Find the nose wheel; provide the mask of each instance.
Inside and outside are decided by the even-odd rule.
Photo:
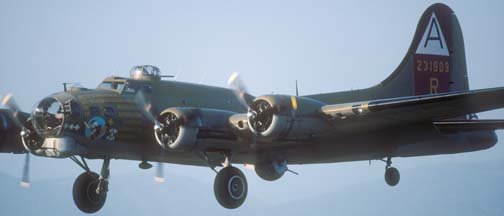
[[[237,208],[243,204],[247,196],[248,188],[246,178],[242,172],[237,168],[231,166],[227,166],[220,170],[217,174],[214,183],[214,193],[217,200],[223,207],[229,209],[233,209]]]
[[[391,157],[387,157],[385,175],[384,175],[386,183],[390,186],[396,186],[399,182],[400,178],[400,174],[398,170],[390,165],[392,164],[391,160]]]

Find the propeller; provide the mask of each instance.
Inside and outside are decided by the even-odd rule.
[[[152,103],[148,102],[147,98],[145,97],[145,93],[141,90],[139,90],[135,96],[135,102],[137,105],[137,106],[141,108],[142,112],[147,119],[151,121],[155,124],[159,124],[158,123],[152,112]]]
[[[152,103],[149,102],[146,97],[144,91],[140,90],[136,93],[134,100],[137,105],[141,110],[144,116],[150,121],[154,124],[154,127],[156,131],[163,129],[163,126],[157,121],[152,112]],[[156,166],[156,173],[154,179],[155,181],[160,183],[165,181],[164,177],[163,168],[163,164],[159,161]]]
[[[12,114],[14,123],[20,128],[21,128],[21,136],[27,136],[26,127],[22,124],[20,119],[19,118],[20,113],[22,112],[21,110],[15,101],[12,95],[12,93],[8,93],[2,100],[2,106],[4,106],[8,107],[8,108]],[[20,186],[27,188],[30,187],[29,175],[30,171],[30,152],[29,148],[24,147],[27,151],[25,158],[21,179]]]
[[[149,102],[145,95],[144,91],[139,90],[135,96],[135,100],[136,104],[140,107],[144,116],[154,124],[154,128],[156,132],[162,133],[161,138],[163,142],[170,144],[176,140],[178,133],[180,121],[174,114],[170,113],[164,118],[164,122],[159,122],[153,113],[152,108],[152,103]],[[165,182],[164,173],[164,166],[162,162],[158,162],[156,166],[156,173],[154,178],[155,182],[161,183]]]
[[[18,127],[23,128],[23,126],[20,120],[19,119],[19,114],[21,111],[21,110],[13,98],[11,93],[8,93],[2,100],[2,105],[7,107],[11,112],[14,120],[14,122]]]
[[[248,120],[255,131],[260,133],[266,131],[272,122],[274,112],[278,110],[279,107],[272,107],[270,103],[265,100],[255,100],[248,92],[246,87],[244,83],[237,72],[233,72],[229,79],[227,83],[235,93],[236,96],[243,106],[247,108],[247,116]],[[290,99],[291,106],[293,111],[297,111],[298,105],[297,98],[298,94],[297,81],[296,82],[296,96],[291,96]],[[255,165],[246,163],[245,162],[244,167],[250,170],[255,170]],[[288,169],[285,163],[285,171],[288,171],[298,176],[298,173]],[[255,134],[252,145],[255,145],[256,137],[260,134],[254,133]]]
[[[26,153],[22,176],[20,184],[21,187],[29,188],[30,186],[29,176],[30,168],[29,163],[30,165],[30,154],[28,153]]]
[[[147,99],[144,92],[140,89],[135,96],[135,101],[138,107],[140,107],[144,116],[154,124],[154,128],[156,132],[160,134],[159,136],[161,141],[166,145],[170,144],[176,140],[178,136],[178,132],[181,119],[179,119],[172,113],[168,113],[163,116],[161,122],[157,120],[155,116],[152,111],[152,104]]]
[[[237,72],[235,72],[229,77],[228,84],[235,93],[238,99],[247,110],[247,117],[250,124],[256,132],[264,132],[268,128],[272,121],[274,109],[267,101],[261,100],[254,101],[254,99],[248,92],[246,87],[244,83]]]
[[[253,102],[253,98],[249,95],[246,87],[244,83],[237,72],[233,72],[229,79],[227,83],[235,93],[237,97],[244,107],[250,109],[250,107]]]
[[[155,182],[161,183],[165,182],[164,173],[164,166],[162,162],[158,162],[156,168],[156,174],[154,178]]]

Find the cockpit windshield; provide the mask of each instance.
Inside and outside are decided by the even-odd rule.
[[[124,88],[123,94],[124,93],[131,93],[135,94],[136,93],[140,90],[144,92],[145,93],[152,93],[152,87],[147,83],[131,82],[127,82]]]
[[[123,90],[124,86],[124,82],[110,82],[104,81],[97,87],[100,89],[104,89],[113,90],[121,92]]]

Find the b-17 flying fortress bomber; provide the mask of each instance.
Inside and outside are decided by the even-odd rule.
[[[209,167],[217,173],[214,184],[215,198],[224,208],[235,209],[243,204],[249,192],[246,177],[234,164],[245,164],[253,166],[258,176],[267,181],[277,180],[289,171],[288,165],[299,164],[332,163],[350,161],[381,160],[385,161],[385,182],[391,186],[397,185],[400,178],[399,171],[392,166],[392,158],[459,153],[488,149],[497,143],[495,130],[504,128],[504,120],[482,120],[477,118],[476,113],[504,107],[504,87],[469,91],[463,38],[459,23],[453,11],[445,4],[433,4],[421,16],[408,52],[396,70],[378,85],[360,90],[300,96],[271,94],[258,96],[250,95],[237,74],[233,74],[228,81],[231,88],[214,87],[164,79],[157,67],[148,65],[134,67],[129,77],[107,77],[94,89],[71,87],[42,99],[31,112],[22,112],[10,94],[2,99],[4,109],[0,109],[0,153],[25,153],[41,157],[70,158],[84,170],[73,185],[73,198],[76,205],[82,212],[91,213],[99,211],[105,203],[108,191],[111,159],[135,160],[140,162],[139,167],[145,170],[153,166],[148,162],[169,163]],[[103,160],[102,170],[98,173],[92,172],[85,161],[91,159]],[[26,165],[22,184],[29,184]]]

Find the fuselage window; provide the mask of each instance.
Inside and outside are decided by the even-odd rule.
[[[82,112],[81,107],[80,108],[79,104],[72,100],[70,103],[70,108],[72,117],[73,116],[80,116]]]

